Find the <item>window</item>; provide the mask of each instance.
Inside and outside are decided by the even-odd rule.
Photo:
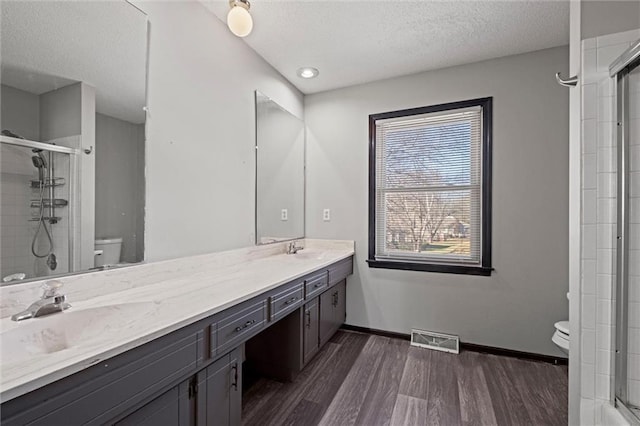
[[[491,171],[492,97],[379,114],[369,115],[370,147],[369,220],[369,267],[485,275],[491,275]]]

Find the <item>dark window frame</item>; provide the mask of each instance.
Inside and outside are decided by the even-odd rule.
[[[368,267],[375,268],[419,271],[475,275],[490,276],[493,269],[491,265],[492,188],[492,146],[493,122],[492,111],[493,97],[486,97],[469,100],[374,114],[369,115],[369,236]],[[481,150],[482,154],[481,169],[482,178],[481,187],[481,264],[477,266],[447,263],[420,262],[405,260],[375,260],[376,242],[376,120],[402,117],[474,107],[479,105],[482,109],[482,133]]]

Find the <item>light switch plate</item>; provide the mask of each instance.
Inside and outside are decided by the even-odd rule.
[[[331,219],[331,213],[329,208],[323,210],[323,221],[330,221]]]
[[[287,221],[288,219],[288,210],[286,209],[282,209],[281,212],[281,221]]]

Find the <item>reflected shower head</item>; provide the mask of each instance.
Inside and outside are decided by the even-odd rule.
[[[38,170],[39,176],[39,180],[44,183],[45,179],[45,171],[47,168],[47,163],[45,159],[41,149],[34,149],[31,151],[37,154],[37,155],[32,156],[32,160],[33,164]]]
[[[32,156],[32,161],[34,166],[39,169],[44,168],[46,167],[44,161],[41,157],[36,155],[37,156]]]
[[[35,156],[33,158],[34,166],[38,168],[42,167],[47,168],[47,162],[44,156],[43,151],[42,149],[35,148],[31,150],[33,151],[32,152],[37,154],[37,156],[42,164],[41,165],[37,165],[36,163]]]

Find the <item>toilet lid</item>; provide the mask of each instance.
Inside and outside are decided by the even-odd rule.
[[[569,321],[559,321],[554,324],[555,328],[562,333],[568,335],[570,334],[569,329]]]
[[[95,240],[95,244],[117,244],[122,243],[123,239],[121,238],[105,238],[101,239],[97,239]]]

